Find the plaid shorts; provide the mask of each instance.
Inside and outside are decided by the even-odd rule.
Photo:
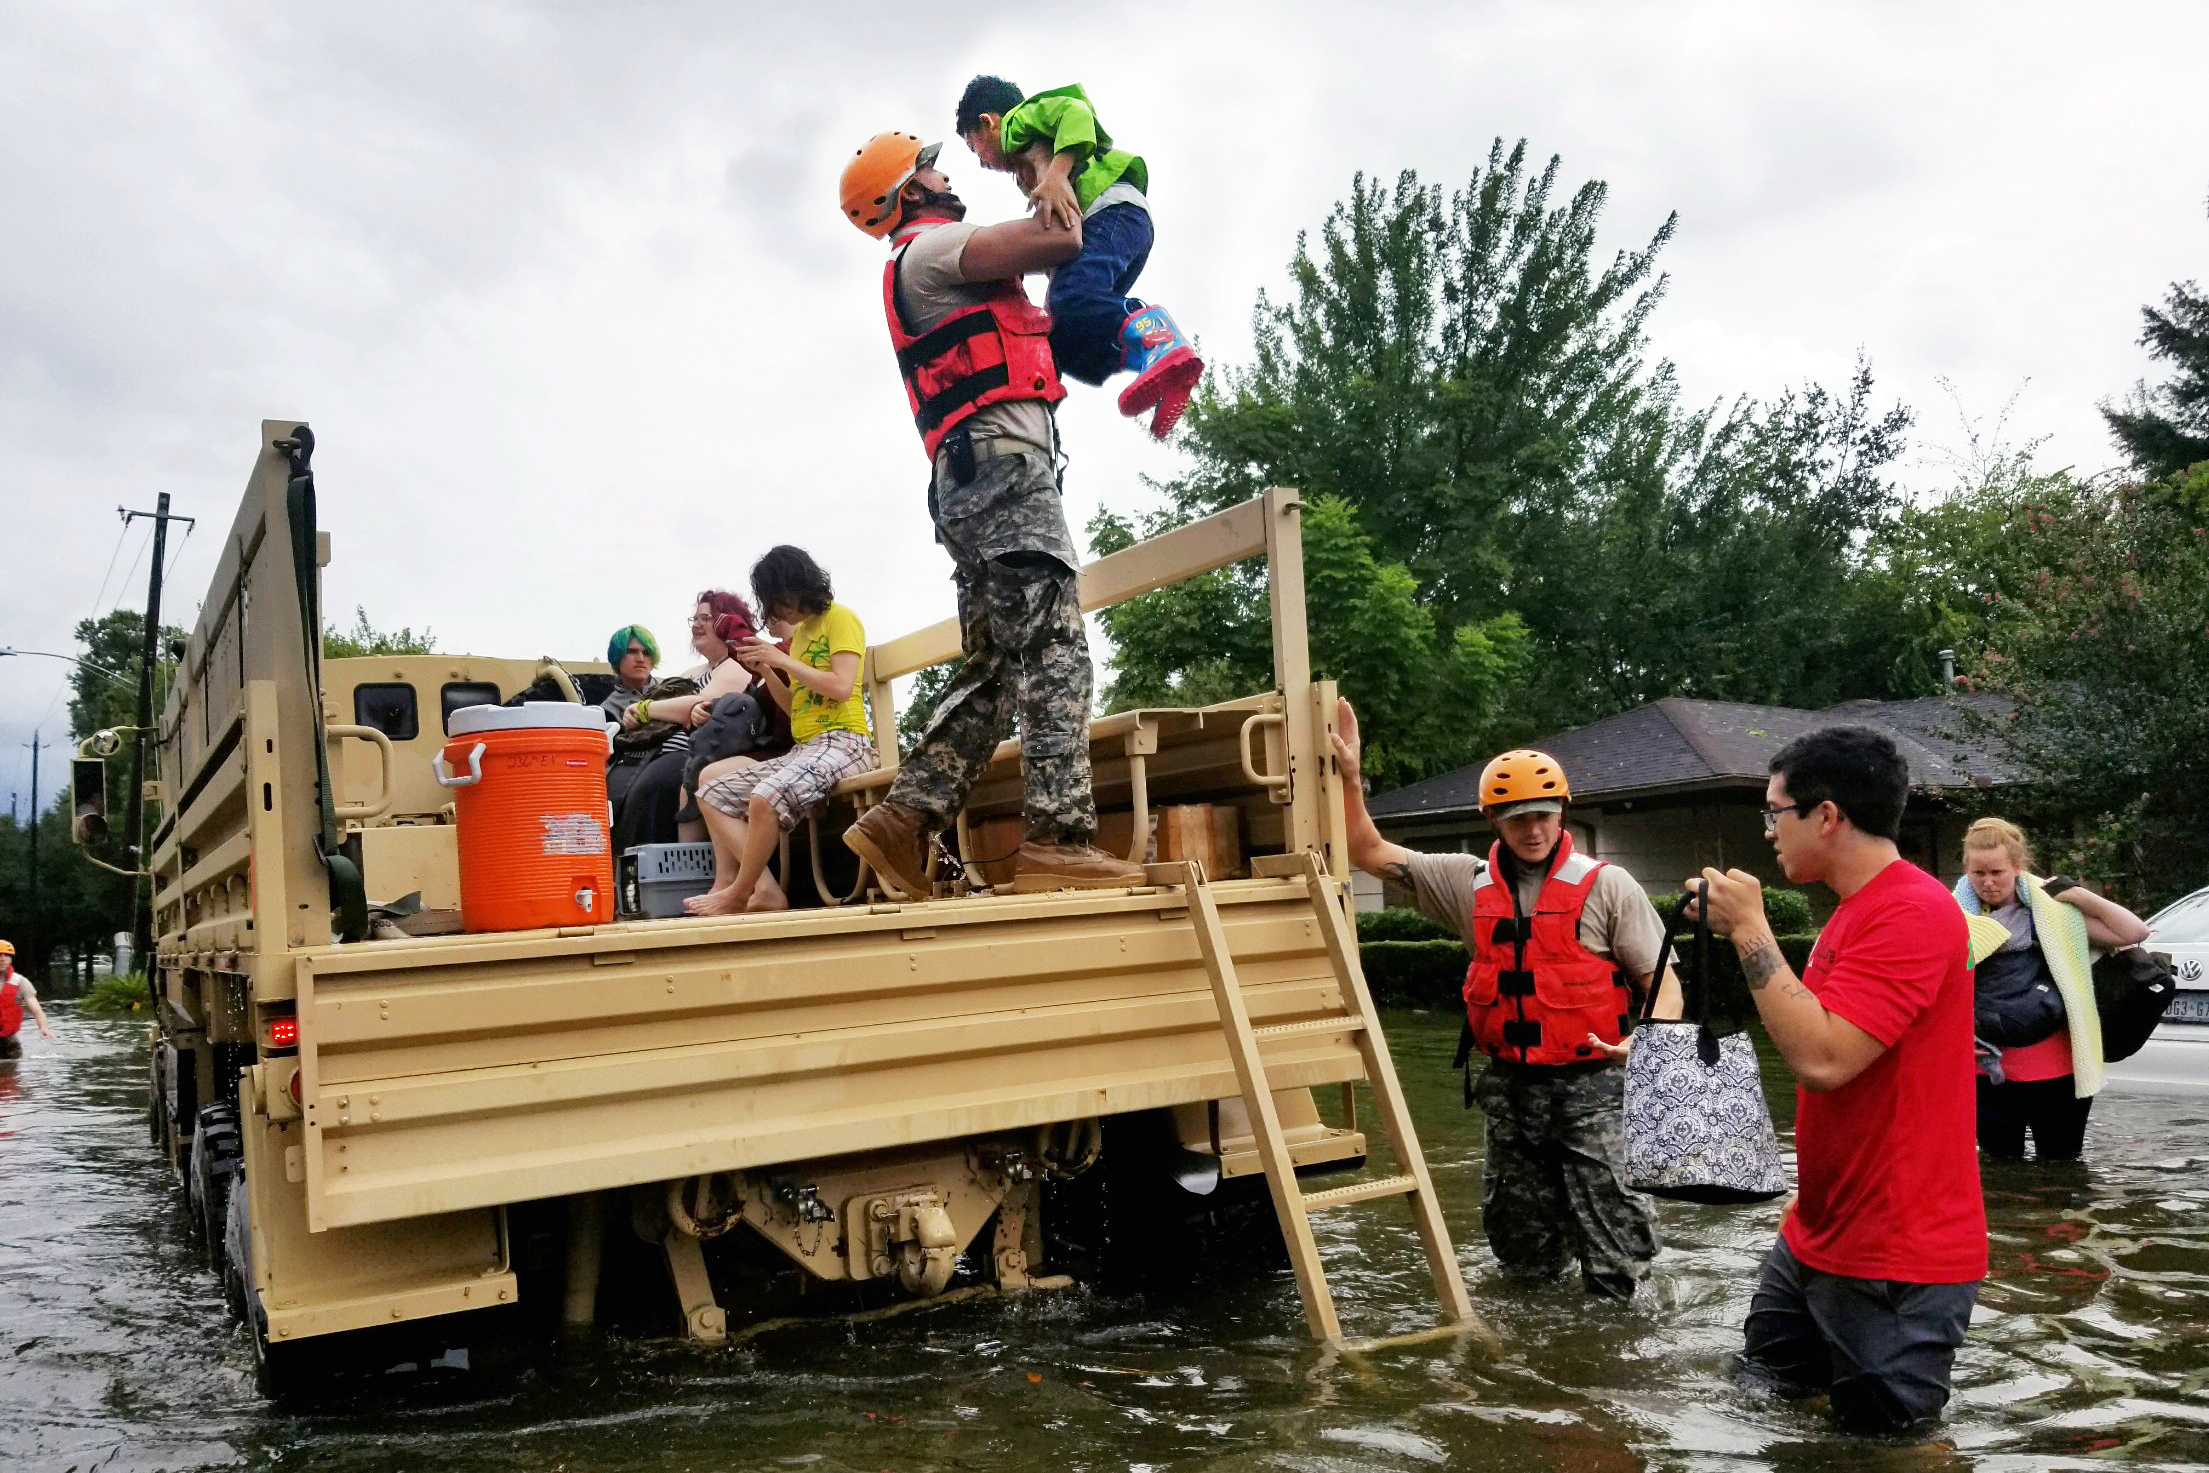
[[[868,736],[840,728],[820,733],[781,756],[749,764],[705,784],[697,794],[697,800],[733,817],[746,817],[749,799],[755,795],[765,798],[773,808],[783,831],[790,831],[809,814],[823,805],[838,781],[873,769],[879,764],[874,744]]]

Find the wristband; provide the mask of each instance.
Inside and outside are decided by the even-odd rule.
[[[649,721],[649,709],[652,702],[648,699],[640,699],[632,708],[640,724]]]
[[[2058,875],[2045,880],[2042,885],[2043,892],[2052,898],[2072,888],[2078,888],[2080,882]]]

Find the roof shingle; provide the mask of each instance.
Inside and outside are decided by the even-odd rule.
[[[1888,731],[1909,764],[1912,786],[1919,789],[1995,785],[2019,780],[2015,768],[1972,731],[1967,708],[1997,713],[2004,708],[1993,697],[1958,697],[1897,701],[1850,701],[1823,711],[1671,697],[1564,732],[1533,744],[1563,763],[1579,803],[1709,787],[1763,786],[1771,757],[1793,738],[1833,724],[1862,724]],[[1479,763],[1374,797],[1368,806],[1375,817],[1401,819],[1464,812],[1478,808]]]

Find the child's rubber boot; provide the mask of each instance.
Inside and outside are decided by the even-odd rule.
[[[1119,394],[1119,412],[1133,419],[1147,410],[1155,410],[1149,427],[1155,439],[1164,439],[1179,421],[1205,368],[1202,360],[1162,306],[1144,305],[1125,320],[1119,334],[1123,357],[1121,366],[1135,374],[1134,380]]]

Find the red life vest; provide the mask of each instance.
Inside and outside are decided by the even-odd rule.
[[[885,268],[883,283],[886,318],[911,409],[931,462],[944,435],[985,405],[1016,400],[1056,402],[1066,396],[1049,343],[1050,314],[1033,303],[1017,278],[996,282],[983,300],[953,312],[923,334],[915,332],[900,303],[897,290],[898,274],[905,249],[925,225],[900,232],[897,248]]]
[[[1591,1032],[1607,1043],[1619,1043],[1631,1028],[1631,1000],[1624,976],[1615,963],[1589,950],[1577,937],[1580,917],[1604,862],[1574,853],[1569,833],[1563,833],[1531,916],[1519,916],[1516,893],[1500,869],[1500,844],[1492,844],[1486,873],[1475,883],[1473,917],[1474,950],[1463,991],[1473,1042],[1486,1054],[1513,1062],[1545,1066],[1579,1063],[1602,1057],[1586,1038]]]
[[[0,1037],[12,1037],[20,1030],[24,1014],[17,978],[11,973],[4,982],[0,982]]]

